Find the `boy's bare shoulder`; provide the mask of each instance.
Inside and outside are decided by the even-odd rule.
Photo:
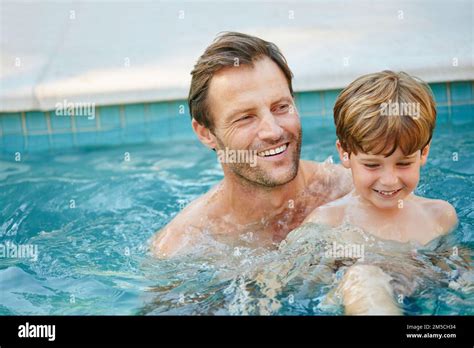
[[[443,200],[423,198],[422,202],[424,209],[426,209],[437,223],[440,228],[439,229],[440,234],[450,233],[456,226],[458,222],[457,214],[454,207],[448,202]]]
[[[311,212],[306,218],[303,223],[311,222],[331,226],[338,226],[343,222],[347,206],[347,201],[344,196],[325,205],[318,207]]]

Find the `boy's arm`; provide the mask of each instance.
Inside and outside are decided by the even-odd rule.
[[[344,209],[342,206],[336,206],[324,205],[326,206],[321,206],[313,210],[305,219],[302,224],[310,222],[330,226],[335,226],[339,225],[342,221],[343,217]]]
[[[378,267],[371,265],[352,265],[346,272],[336,291],[340,293],[343,301],[345,314],[348,315],[401,315],[402,311],[398,306],[395,301],[392,287],[390,283],[391,278]]]

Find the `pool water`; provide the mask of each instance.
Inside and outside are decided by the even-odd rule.
[[[222,173],[213,153],[192,139],[171,144],[155,143],[130,146],[84,148],[66,151],[24,154],[18,163],[11,155],[0,157],[0,244],[37,246],[36,259],[24,257],[0,257],[0,314],[6,315],[193,314],[258,314],[303,315],[342,314],[341,305],[330,303],[327,297],[341,275],[338,269],[320,262],[320,244],[314,241],[301,248],[297,245],[284,251],[234,248],[209,240],[213,253],[203,248],[200,256],[195,255],[174,260],[157,260],[148,253],[148,240],[189,202],[204,193],[222,178]],[[474,123],[458,126],[445,126],[436,130],[428,163],[423,169],[417,193],[423,196],[448,200],[456,209],[461,223],[452,235],[437,241],[435,245],[419,251],[416,262],[421,271],[414,281],[420,285],[411,296],[403,299],[403,308],[407,314],[474,314],[474,292],[471,260],[474,237],[473,219],[474,143]],[[303,121],[304,135],[302,159],[324,161],[330,156],[336,158],[334,129],[307,125]],[[449,254],[454,246],[463,252],[464,260]],[[399,254],[400,263],[408,262]]]

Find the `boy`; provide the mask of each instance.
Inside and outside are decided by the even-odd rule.
[[[314,210],[304,221],[335,227],[344,223],[361,228],[366,232],[384,240],[425,245],[434,239],[453,230],[457,223],[456,211],[448,202],[420,197],[413,193],[419,181],[420,167],[426,163],[436,119],[435,103],[427,85],[403,72],[384,71],[359,77],[340,93],[334,107],[334,117],[338,139],[336,145],[343,167],[351,169],[355,189],[342,198]],[[395,303],[389,277],[378,266],[357,264],[348,269],[338,289],[343,300],[347,314],[396,314],[400,312]]]

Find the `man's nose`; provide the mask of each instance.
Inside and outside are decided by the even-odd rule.
[[[392,187],[398,183],[398,177],[395,172],[392,168],[388,168],[383,171],[381,176],[379,180],[381,184],[388,187]]]
[[[275,141],[281,138],[283,134],[283,130],[277,122],[277,121],[271,112],[266,112],[262,117],[260,122],[258,135],[260,139],[268,141]]]

